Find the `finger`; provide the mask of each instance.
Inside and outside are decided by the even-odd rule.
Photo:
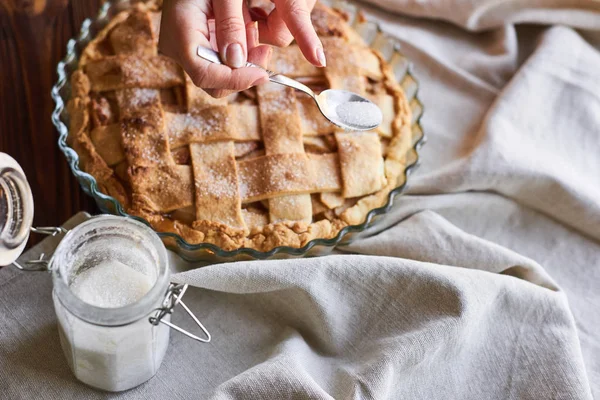
[[[242,6],[242,13],[244,21],[244,22],[246,25],[251,22],[253,21],[248,5],[246,1],[243,1]]]
[[[213,19],[209,19],[208,21],[209,33],[209,37],[210,45],[213,50],[218,52],[218,50],[216,38],[216,31],[215,20]]]
[[[325,56],[321,42],[312,24],[310,16],[310,10],[307,5],[306,0],[274,0],[276,7],[289,30],[295,39],[302,52],[307,60],[316,66],[325,67],[326,63]]]
[[[270,44],[280,47],[288,46],[294,39],[294,38],[284,21],[281,17],[279,9],[275,9],[270,13],[266,19],[258,20],[260,42]]]
[[[248,58],[252,49],[259,45],[259,37],[258,24],[254,21],[252,17],[246,1],[244,1],[242,10],[246,27],[246,34],[247,46]]]
[[[249,50],[248,61],[259,66],[263,68],[267,68],[269,62],[273,51],[272,47],[267,45],[261,45]],[[205,89],[206,92],[213,97],[218,98],[226,97],[235,92],[236,91],[231,90],[217,89]],[[261,81],[259,84],[265,83]]]
[[[158,46],[162,54],[169,56],[177,61],[181,64],[184,58],[190,58],[190,55],[194,55],[198,45],[209,46],[208,37],[209,37],[208,22],[206,15],[206,10],[196,6],[194,2],[176,2],[170,1],[164,3],[162,14]]]
[[[205,14],[192,7],[165,7],[163,11],[163,22],[168,29],[162,29],[170,34],[161,37],[161,49],[164,54],[173,58],[179,63],[188,74],[196,86],[204,88],[239,90],[244,90],[260,82],[268,81],[268,76],[266,72],[257,68],[243,68],[234,70],[225,65],[214,64],[200,58],[196,53],[198,45],[210,48],[208,24]]]
[[[217,89],[204,89],[205,92],[211,96],[215,98],[221,98],[226,97],[233,93],[235,93],[236,92],[231,90]]]
[[[246,24],[246,33],[248,50],[248,54],[256,47],[259,45],[259,38],[258,23],[255,21]]]
[[[263,68],[267,68],[271,58],[273,51],[273,47],[266,45],[260,45],[251,50],[248,58],[250,62]]]
[[[240,68],[244,66],[247,60],[246,26],[244,22],[243,7],[243,0],[219,0],[213,2],[213,10],[215,19],[217,43],[221,57],[226,64],[233,68]]]
[[[264,70],[252,67],[244,67],[236,69],[229,68],[228,66],[212,63],[202,60],[190,70],[190,77],[196,86],[206,89],[225,89],[237,91],[244,90],[255,85],[268,81],[268,75]]]
[[[251,7],[250,12],[254,20],[259,22],[260,39],[262,43],[271,44],[280,47],[287,47],[294,39],[286,24],[281,16],[281,11],[277,11],[277,9],[266,10],[262,7]],[[307,4],[309,9],[313,8],[315,4],[315,0],[307,0]]]
[[[267,68],[269,62],[273,51],[272,47],[265,45],[260,45],[250,50],[248,58],[248,61],[263,68]],[[235,90],[211,89],[206,90],[211,96],[219,98],[227,96]],[[262,79],[250,86],[254,86],[257,84],[267,83],[268,79]]]

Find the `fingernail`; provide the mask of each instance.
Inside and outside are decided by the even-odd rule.
[[[225,53],[226,53],[226,60],[228,65],[233,68],[240,68],[244,66],[246,61],[244,53],[241,45],[237,43],[234,43],[227,46]]]
[[[316,52],[317,58],[321,67],[326,67],[326,59],[323,48],[318,47]]]

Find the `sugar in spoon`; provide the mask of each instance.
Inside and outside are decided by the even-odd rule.
[[[267,72],[270,81],[299,90],[307,94],[313,98],[323,116],[336,125],[346,130],[359,131],[373,130],[380,125],[383,117],[381,111],[378,106],[366,98],[352,92],[344,90],[332,89],[324,90],[317,95],[307,86],[297,81],[285,76],[251,63],[246,63],[246,67],[254,67],[263,69]],[[206,60],[213,63],[222,64],[218,53],[202,46],[198,46],[197,55]]]

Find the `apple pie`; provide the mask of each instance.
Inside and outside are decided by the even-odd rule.
[[[190,244],[213,243],[226,251],[246,247],[266,252],[277,246],[303,247],[312,239],[335,237],[343,227],[362,223],[369,211],[385,204],[389,193],[398,186],[405,168],[405,156],[411,144],[410,108],[390,66],[377,51],[371,49],[349,25],[343,13],[318,3],[312,13],[312,21],[322,41],[328,62],[327,68],[316,68],[305,60],[297,45],[274,49],[270,69],[299,80],[318,92],[327,88],[346,89],[366,96],[380,107],[384,115],[383,122],[376,130],[365,132],[344,131],[324,119],[310,97],[286,87],[270,83],[219,99],[213,98],[196,86],[177,63],[159,53],[157,47],[161,10],[159,0],[139,3],[115,16],[82,52],[78,69],[71,75],[71,96],[68,106],[70,121],[68,144],[79,154],[79,168],[95,177],[100,191],[117,199],[128,214],[145,218],[157,232],[175,232]]]

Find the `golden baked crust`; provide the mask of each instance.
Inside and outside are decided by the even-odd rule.
[[[386,204],[388,194],[397,186],[405,168],[405,157],[411,143],[410,110],[407,100],[390,67],[377,52],[369,48],[345,21],[343,15],[320,4],[315,6],[311,17],[327,54],[328,68],[315,68],[305,60],[296,45],[275,50],[269,68],[300,80],[318,90],[333,88],[350,90],[367,96],[383,109],[384,119],[380,127],[370,132],[345,132],[326,121],[311,99],[288,88],[272,84],[263,85],[223,99],[214,99],[198,88],[176,63],[157,53],[161,1],[148,1],[118,14],[83,51],[79,68],[71,77],[72,93],[68,106],[71,117],[69,144],[80,156],[80,167],[95,177],[101,191],[115,197],[128,213],[145,218],[158,231],[176,233],[189,243],[212,243],[226,250],[244,247],[266,252],[277,246],[302,247],[315,238],[332,238],[345,226],[362,223],[368,211]]]

